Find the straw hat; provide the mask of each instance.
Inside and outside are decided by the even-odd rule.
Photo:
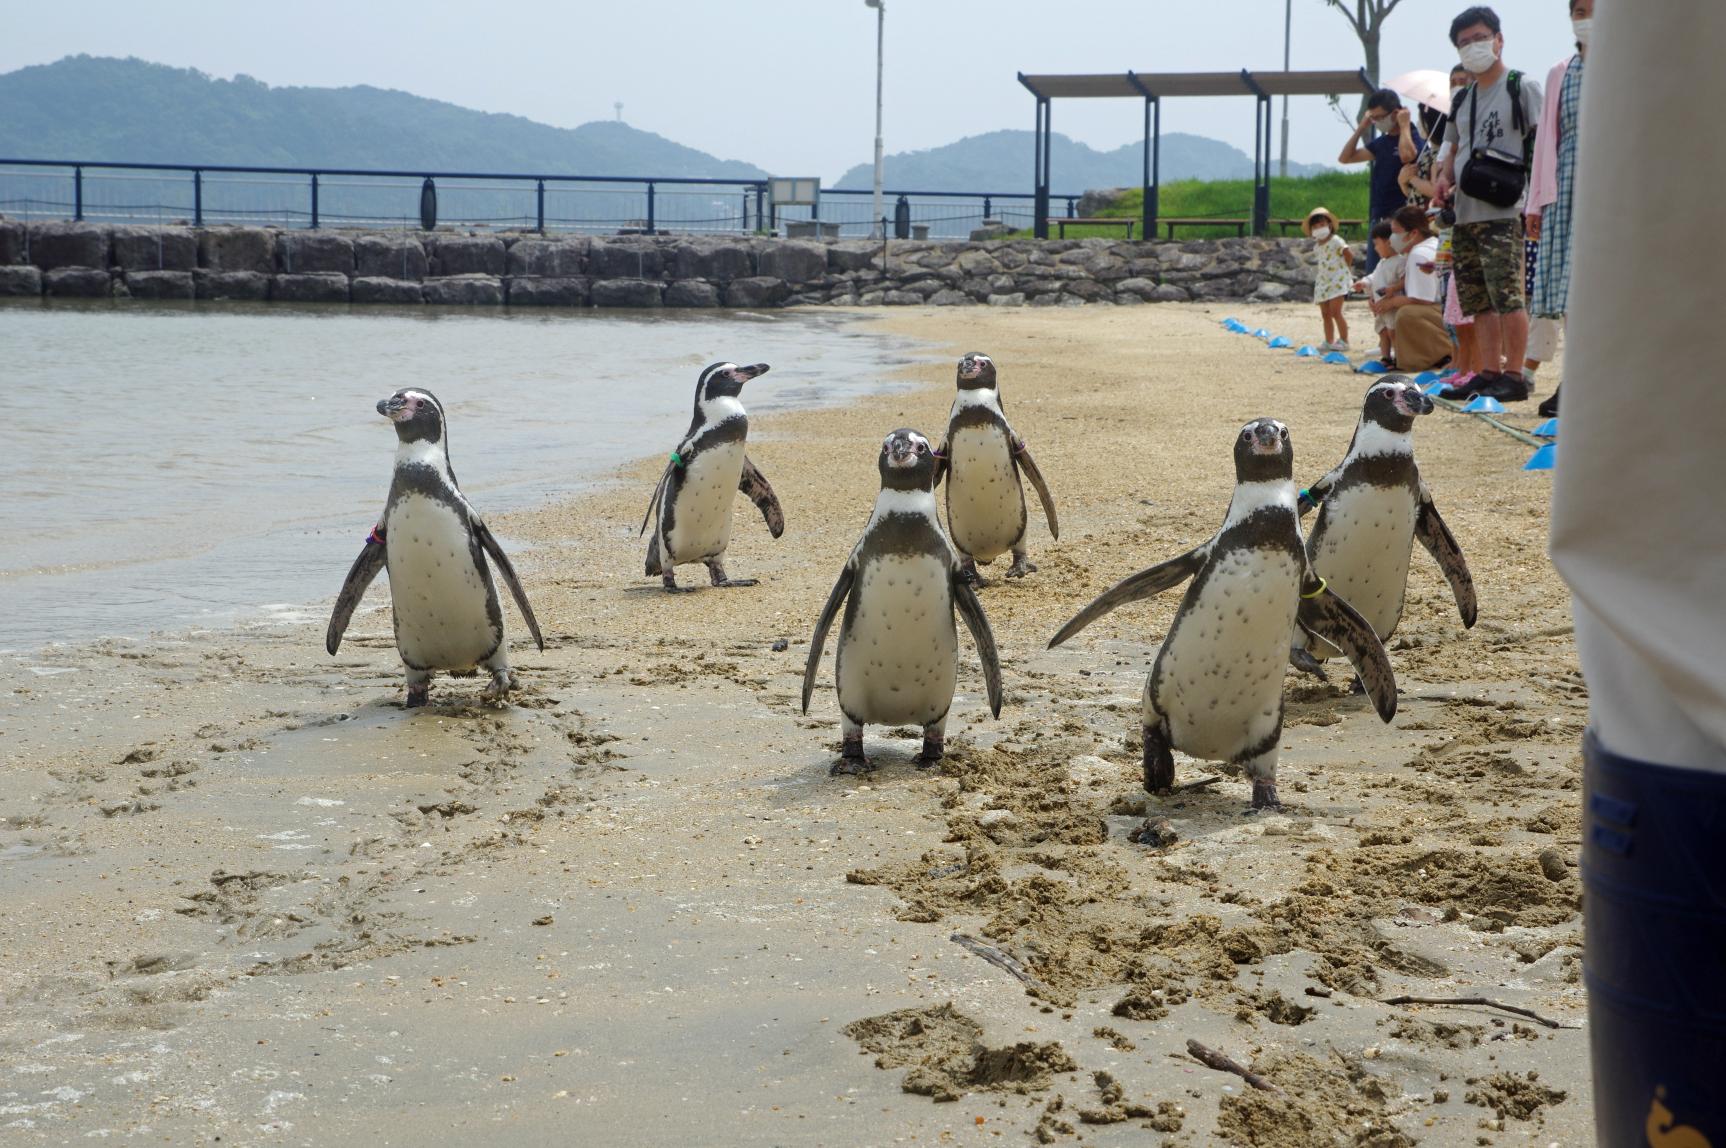
[[[1336,216],[1325,207],[1319,206],[1311,210],[1301,225],[1303,234],[1310,237],[1315,218],[1322,216],[1329,220],[1332,233],[1336,235],[1340,230],[1340,223]]]

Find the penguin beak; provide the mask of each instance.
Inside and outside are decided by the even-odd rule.
[[[1414,409],[1412,413],[1422,415],[1431,413],[1435,407],[1433,400],[1422,392],[1414,391],[1411,397]]]
[[[961,361],[959,370],[961,378],[972,379],[981,375],[983,368],[983,360],[967,358]]]
[[[398,420],[406,406],[406,400],[399,396],[392,396],[377,402],[376,407],[379,414],[394,421]]]
[[[770,371],[770,365],[763,363],[759,363],[748,366],[742,366],[735,368],[733,375],[740,382],[746,382]]]
[[[1255,453],[1264,454],[1280,454],[1281,450],[1280,436],[1276,427],[1266,422],[1256,428],[1253,449]]]
[[[916,458],[916,447],[914,441],[907,439],[895,439],[888,446],[889,465],[896,467],[903,467],[913,465]]]

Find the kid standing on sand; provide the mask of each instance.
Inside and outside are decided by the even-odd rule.
[[[1350,288],[1354,258],[1352,247],[1340,236],[1340,226],[1337,218],[1324,207],[1315,207],[1302,223],[1302,232],[1314,240],[1317,259],[1314,300],[1320,310],[1325,338],[1320,349],[1327,351],[1346,351],[1348,347],[1348,326],[1343,314],[1343,305]]]

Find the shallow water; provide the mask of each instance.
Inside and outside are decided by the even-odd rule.
[[[24,304],[0,308],[0,647],[29,648],[48,642],[320,614],[383,504],[396,439],[374,403],[404,385],[434,391],[448,411],[452,465],[470,498],[489,516],[559,498],[602,480],[621,462],[670,449],[687,427],[696,376],[713,361],[769,362],[774,370],[745,390],[744,401],[759,413],[833,402],[889,386],[888,369],[924,357],[913,343],[869,332],[849,317],[830,315],[635,315],[434,309]]]

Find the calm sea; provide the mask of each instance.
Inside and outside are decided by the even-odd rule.
[[[774,369],[744,392],[749,409],[762,413],[834,402],[888,387],[891,368],[930,357],[918,345],[874,333],[846,315],[640,315],[403,309],[40,304],[0,305],[0,648],[20,651],[52,642],[321,615],[385,497],[395,439],[374,403],[404,385],[433,390],[448,411],[452,462],[465,490],[489,516],[569,495],[604,479],[618,463],[667,450],[687,427],[696,376],[713,361],[768,362]]]

